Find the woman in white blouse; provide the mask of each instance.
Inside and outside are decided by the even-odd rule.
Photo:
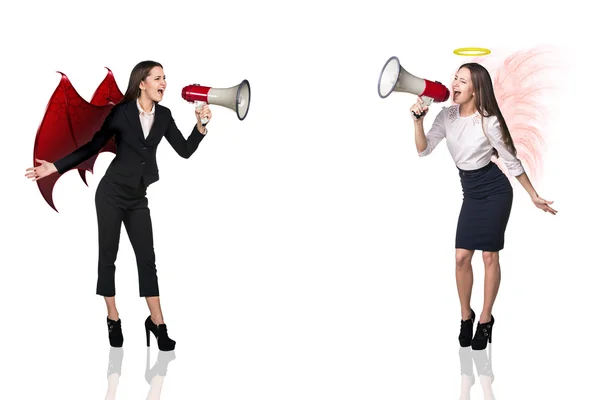
[[[484,67],[476,63],[468,63],[461,66],[456,74],[452,85],[454,105],[442,108],[429,131],[425,136],[423,121],[428,109],[420,98],[410,109],[414,121],[416,146],[420,156],[429,155],[444,138],[458,170],[464,196],[456,233],[456,281],[461,307],[461,328],[458,341],[462,347],[470,346],[475,350],[484,349],[490,341],[494,320],[492,309],[500,283],[499,251],[504,248],[504,235],[511,211],[513,196],[512,186],[504,173],[491,159],[492,155],[502,158],[511,176],[515,177],[529,194],[535,206],[554,215],[557,211],[549,206],[554,202],[545,200],[537,194],[516,154],[516,150],[505,122],[495,98],[491,77]],[[471,262],[475,250],[482,250],[485,267],[484,302],[474,338],[473,333],[475,314],[470,305],[473,277]]]

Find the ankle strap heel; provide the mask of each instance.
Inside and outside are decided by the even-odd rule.
[[[461,326],[459,335],[458,339],[461,347],[468,347],[471,345],[473,333],[473,327],[475,319],[475,313],[471,308],[471,315],[470,319],[466,320],[461,320]]]
[[[472,341],[472,346],[471,344],[473,350],[482,350],[486,348],[488,342],[492,344],[492,331],[495,320],[492,314],[491,321],[482,324],[478,323],[475,335]]]

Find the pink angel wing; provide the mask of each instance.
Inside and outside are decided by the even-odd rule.
[[[510,132],[517,151],[517,156],[522,162],[532,182],[536,183],[543,175],[543,156],[546,150],[546,146],[556,99],[562,77],[560,73],[561,66],[561,56],[559,50],[551,46],[540,46],[529,49],[510,53],[492,51],[491,55],[474,57],[464,62],[476,62],[484,66],[489,71],[493,81],[495,95]],[[506,167],[495,157],[493,161],[508,175]]]

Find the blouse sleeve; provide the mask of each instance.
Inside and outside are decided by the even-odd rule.
[[[492,146],[496,149],[500,158],[502,158],[511,176],[519,176],[525,172],[521,161],[514,155],[513,155],[505,144],[502,138],[502,132],[499,121],[496,116],[490,116],[487,125],[487,134]]]
[[[421,152],[419,154],[420,157],[426,156],[432,153],[432,152],[440,142],[444,139],[446,135],[444,119],[445,107],[437,115],[430,129],[426,135],[427,147]]]

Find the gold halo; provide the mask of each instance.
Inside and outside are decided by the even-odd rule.
[[[456,55],[463,56],[481,56],[488,55],[492,52],[490,50],[486,48],[476,47],[466,47],[462,48],[459,48],[454,50],[454,54]]]

